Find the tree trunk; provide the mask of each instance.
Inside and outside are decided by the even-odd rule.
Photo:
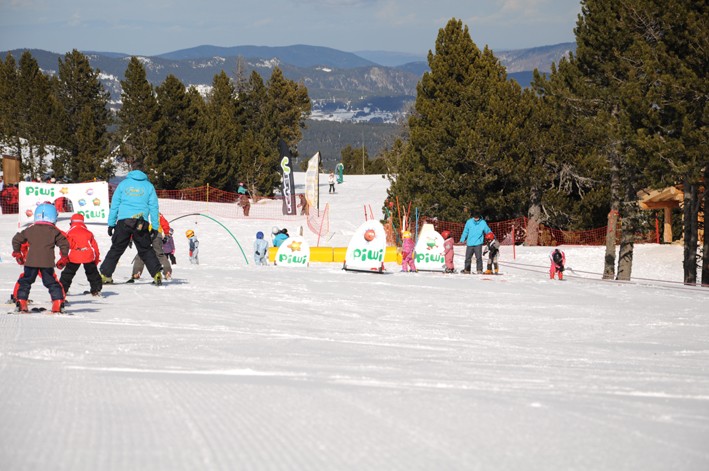
[[[684,272],[684,283],[695,285],[697,280],[697,259],[698,235],[697,231],[698,227],[698,211],[699,207],[698,203],[697,184],[691,183],[688,178],[685,178],[684,187],[684,206],[683,210],[684,220],[684,260],[683,264]]]
[[[620,205],[621,201],[620,194],[620,171],[618,161],[618,157],[613,149],[611,159],[611,183],[610,187],[611,193],[611,202],[607,225],[606,244],[605,259],[603,279],[613,279],[615,274],[616,235]]]
[[[541,190],[535,186],[530,190],[530,205],[528,211],[528,221],[525,239],[525,245],[530,246],[535,246],[539,245],[539,227],[542,219]]]
[[[703,241],[701,281],[703,287],[709,287],[709,237],[707,237],[707,208],[709,208],[709,163],[706,164],[704,172],[704,184],[703,207]]]
[[[627,190],[626,200],[623,206],[623,212],[622,231],[618,261],[617,280],[629,281],[631,277],[635,234],[638,226],[639,210],[636,193],[633,186],[629,184]]]

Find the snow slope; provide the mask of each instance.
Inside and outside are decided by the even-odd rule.
[[[396,264],[388,264],[389,275],[343,272],[338,264],[313,264],[307,269],[256,267],[250,260],[255,231],[267,232],[280,222],[216,218],[234,234],[248,254],[248,266],[234,240],[216,222],[195,216],[174,221],[178,251],[174,280],[159,288],[146,283],[106,286],[101,300],[78,294],[88,287],[83,273],[78,273],[69,297],[71,316],[0,314],[0,469],[17,470],[375,469],[595,470],[709,470],[709,290],[682,286],[681,246],[637,246],[633,275],[667,282],[641,280],[625,284],[600,281],[602,248],[565,246],[568,263],[577,274],[564,282],[550,281],[546,273],[549,248],[517,247],[514,261],[511,246],[502,247],[503,277],[399,273]],[[322,184],[323,200],[331,204],[332,245],[343,246],[364,218],[363,203],[378,211],[385,196],[387,182],[377,176],[347,177],[334,196]],[[0,275],[6,300],[20,271],[10,255],[16,217],[0,215]],[[201,243],[200,266],[187,264],[185,229],[194,228]],[[127,252],[114,275],[116,279],[128,279],[133,252]],[[37,281],[30,296],[40,305],[49,299],[46,289]],[[105,254],[109,242],[104,226],[94,228]]]

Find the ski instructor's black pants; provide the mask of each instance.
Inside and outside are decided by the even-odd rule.
[[[482,272],[483,265],[482,254],[482,244],[478,245],[466,247],[464,271],[471,271],[471,266],[472,256],[475,255],[476,261],[476,268],[477,272]]]
[[[101,274],[107,277],[111,277],[121,256],[123,255],[132,238],[134,244],[138,252],[138,256],[142,259],[152,278],[163,269],[154,251],[148,228],[148,222],[142,219],[124,219],[117,221],[112,238],[112,245],[103,262],[100,269]]]

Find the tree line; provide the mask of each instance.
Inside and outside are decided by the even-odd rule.
[[[408,121],[405,135],[384,152],[391,179],[390,197],[413,203],[426,215],[445,220],[463,220],[475,212],[500,219],[526,215],[529,219],[527,244],[537,244],[538,225],[544,223],[558,227],[608,227],[603,278],[630,279],[635,236],[646,215],[641,214],[637,195],[640,190],[681,184],[684,191],[684,279],[687,284],[697,282],[699,214],[703,184],[709,179],[709,151],[707,147],[709,30],[706,3],[687,0],[624,0],[620,1],[584,0],[575,31],[577,51],[555,65],[547,76],[536,72],[531,87],[524,89],[507,77],[505,69],[489,48],[479,49],[461,21],[453,18],[439,31],[434,50],[428,53],[429,68],[418,84],[414,110]],[[709,264],[706,257],[701,260],[702,282],[709,285]],[[619,242],[615,237],[619,218],[623,223]],[[707,207],[709,192],[703,190],[703,205]],[[705,236],[702,251],[706,255],[709,245]]]
[[[74,50],[59,60],[57,75],[51,76],[43,73],[29,51],[25,51],[17,62],[10,53],[0,64],[0,139],[14,154],[23,156],[21,173],[37,179],[51,171],[60,180],[74,182],[111,178],[118,162],[124,162],[129,169],[143,169],[159,189],[180,189],[208,184],[227,191],[234,191],[242,181],[254,195],[272,195],[280,180],[278,138],[282,139],[295,151],[306,119],[310,112],[310,101],[305,86],[285,78],[278,67],[266,83],[257,72],[231,80],[223,71],[214,77],[211,91],[204,97],[193,87],[187,87],[171,74],[158,87],[148,83],[143,63],[136,57],[130,58],[122,82],[122,106],[116,114],[110,111],[108,94],[99,80],[100,71],[92,68],[86,55]]]

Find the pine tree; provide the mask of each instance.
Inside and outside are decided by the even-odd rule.
[[[78,51],[74,50],[64,56],[64,60],[60,59],[59,64],[57,91],[58,100],[61,108],[59,139],[61,150],[53,162],[53,168],[57,177],[74,182],[96,178],[107,179],[114,171],[110,160],[108,127],[111,122],[111,117],[108,109],[109,95],[104,89],[99,79],[99,71],[92,68],[87,57]],[[89,169],[100,173],[89,176],[81,167],[86,164],[85,159],[94,160]],[[82,149],[91,149],[92,155],[81,155]],[[91,143],[84,141],[91,138]]]
[[[160,86],[156,88],[157,96],[159,117],[156,127],[156,154],[147,158],[145,166],[155,185],[161,189],[173,189],[193,186],[195,182],[194,176],[203,173],[198,156],[199,142],[198,134],[194,131],[199,129],[204,111],[204,103],[198,92],[192,87],[186,91],[185,86],[171,73]]]
[[[157,100],[152,85],[148,82],[145,69],[141,61],[135,57],[131,57],[125,72],[125,80],[121,81],[122,91],[122,108],[118,111],[119,125],[119,135],[121,154],[129,168],[142,168],[145,161],[156,152],[156,141],[155,126],[158,119],[158,109]]]
[[[19,93],[19,74],[17,68],[17,63],[13,55],[8,52],[4,61],[0,61],[0,138],[4,144],[11,148],[14,155],[20,156],[22,149],[19,114],[21,110],[17,100]]]
[[[519,211],[511,164],[518,143],[514,134],[521,91],[516,83],[507,81],[505,70],[489,49],[479,50],[460,20],[452,19],[438,34],[435,53],[429,51],[428,60],[430,71],[424,74],[418,85],[414,115],[409,119],[410,143],[389,193],[405,201],[410,201],[425,214],[447,219],[459,220],[468,217],[471,210],[498,216]]]
[[[211,93],[207,97],[204,116],[206,129],[201,165],[206,169],[206,181],[215,187],[229,191],[235,191],[237,187],[237,171],[239,163],[237,148],[242,137],[241,130],[237,117],[236,89],[225,73],[222,72],[214,77]]]

